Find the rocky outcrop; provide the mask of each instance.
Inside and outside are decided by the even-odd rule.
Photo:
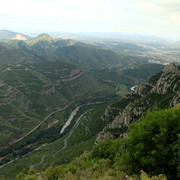
[[[165,69],[164,67],[163,72],[161,76],[157,82],[156,84],[151,91],[153,93],[164,94],[171,90],[175,91],[178,86],[179,88],[180,84],[180,72],[177,66],[173,64],[169,64],[171,65],[165,66]]]
[[[124,96],[124,97],[119,100],[120,104],[124,101],[128,101],[129,103],[123,108],[116,108],[119,110],[119,114],[115,116],[113,120],[109,125],[104,128],[102,132],[99,133],[96,139],[96,142],[100,142],[98,141],[103,140],[111,139],[115,137],[115,132],[117,136],[117,130],[122,128],[126,126],[127,127],[130,122],[135,119],[136,120],[140,117],[147,112],[148,109],[151,109],[155,107],[155,106],[159,106],[163,100],[163,98],[166,98],[166,94],[171,93],[170,95],[174,95],[173,98],[166,102],[166,106],[169,107],[173,107],[177,104],[180,103],[180,72],[179,67],[173,64],[170,64],[165,67],[161,73],[156,74],[153,76],[147,81],[146,81],[141,85],[133,92],[129,95]],[[113,106],[112,104],[105,113],[106,117],[111,117],[112,113],[111,108],[112,110]],[[119,137],[124,137],[127,133],[123,132],[119,133]]]
[[[69,82],[75,80],[79,78],[84,74],[82,70],[80,69],[82,68],[78,68],[74,69],[73,71],[71,71],[70,75],[62,77],[61,80],[63,82]]]
[[[180,103],[180,91],[177,92],[177,93],[173,98],[171,102],[170,107],[174,107],[178,104]]]

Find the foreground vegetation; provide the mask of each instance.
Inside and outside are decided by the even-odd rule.
[[[180,142],[179,135],[180,124],[179,120],[180,116],[180,104],[174,108],[170,109],[162,110],[157,109],[151,112],[149,111],[145,117],[143,117],[137,122],[131,124],[129,134],[128,132],[128,137],[120,140],[116,140],[102,141],[93,148],[91,152],[81,156],[81,157],[75,159],[70,163],[54,167],[51,166],[43,171],[30,170],[26,172],[18,174],[15,178],[20,180],[27,179],[46,179],[50,180],[61,179],[104,179],[110,180],[121,179],[143,179],[141,180],[150,179],[176,179],[180,178],[178,171],[180,167],[178,163]]]

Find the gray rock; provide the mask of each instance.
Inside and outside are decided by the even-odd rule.
[[[151,78],[143,83],[133,92],[129,95],[127,95],[121,98],[120,101],[125,100],[130,101],[130,103],[123,109],[118,109],[120,113],[115,117],[114,118],[112,122],[101,131],[98,135],[95,142],[99,142],[101,140],[105,140],[112,139],[114,138],[113,129],[121,128],[124,126],[128,126],[131,121],[135,118],[138,118],[145,114],[149,108],[152,108],[157,105],[155,101],[152,105],[152,102],[148,98],[147,94],[151,93],[164,94],[165,94],[171,91],[177,92],[175,96],[173,98],[169,105],[171,107],[173,107],[179,103],[180,103],[180,71],[177,66],[173,64],[168,64],[163,70],[159,77],[155,79],[155,76]],[[109,106],[105,112],[105,118],[112,117],[112,113],[111,108],[113,108]],[[119,133],[119,137],[123,137],[127,136],[127,131],[126,133],[120,134]],[[154,77],[155,81],[151,82]],[[137,96],[139,98],[133,98]]]

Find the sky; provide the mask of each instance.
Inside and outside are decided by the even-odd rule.
[[[69,33],[86,32],[115,32],[132,33],[152,35],[169,38],[180,39],[180,0],[0,0],[0,29],[4,29],[23,32],[65,32]]]

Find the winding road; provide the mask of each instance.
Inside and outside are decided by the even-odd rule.
[[[11,145],[16,143],[17,142],[21,141],[23,139],[27,136],[31,134],[33,132],[46,121],[49,117],[58,112],[62,111],[66,109],[75,102],[73,101],[72,101],[64,107],[55,111],[54,111],[49,114],[36,126],[26,134],[12,143]],[[64,140],[64,146],[59,150],[53,154],[50,155],[53,155],[54,155],[60,152],[66,148],[67,146],[67,142],[68,138],[70,138],[73,132],[76,128],[77,127],[80,120],[83,115],[92,110],[92,108],[81,115],[76,122],[71,130],[69,135]],[[76,113],[82,105],[80,106],[79,106],[75,109],[72,112],[68,120],[63,127],[59,133],[63,133],[63,132],[67,126],[69,126],[73,118],[76,114]],[[39,164],[42,164],[44,162],[44,158],[49,155],[45,155],[41,157],[41,159],[40,163],[35,164],[30,166],[30,169],[32,169]],[[8,164],[10,164],[18,160],[19,160],[18,156],[17,158],[6,163],[1,165],[0,168],[0,169],[7,165]],[[35,151],[39,150],[42,146],[23,156],[21,157],[23,157],[32,153]],[[87,105],[96,104],[100,104],[104,102],[95,102],[86,104]]]
[[[42,124],[51,116],[56,113],[64,110],[68,108],[73,102],[70,103],[63,108],[57,110],[51,113],[44,118],[39,124],[26,134],[12,143],[11,145],[17,142],[18,142],[23,139],[27,136],[33,132]]]
[[[79,117],[71,130],[69,135],[64,139],[64,146],[59,150],[54,153],[45,155],[41,157],[41,161],[38,163],[30,166],[30,169],[34,169],[34,167],[36,167],[38,165],[42,164],[44,161],[45,157],[47,157],[51,155],[52,156],[53,156],[62,151],[65,149],[66,149],[68,142],[67,141],[71,136],[75,129],[78,127],[79,123],[79,122],[83,116],[87,113],[93,109],[91,109],[85,112]],[[71,115],[70,118],[71,116],[73,120],[74,115],[75,117],[76,112],[75,114],[73,113],[72,112],[73,116],[73,117]]]

